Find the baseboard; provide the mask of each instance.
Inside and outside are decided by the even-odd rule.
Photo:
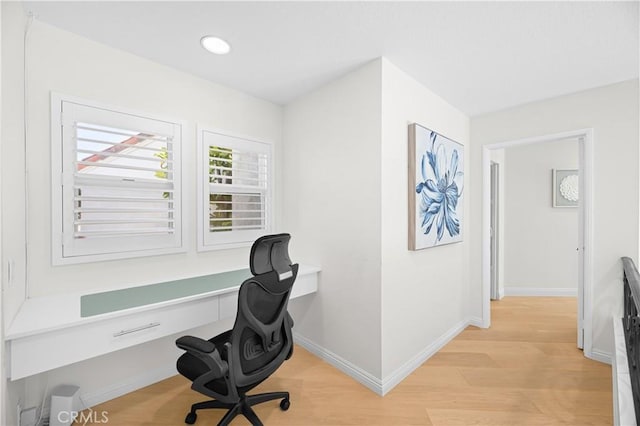
[[[485,328],[483,323],[483,319],[480,317],[470,317],[468,322],[468,326],[469,325],[475,326],[481,328]]]
[[[171,377],[177,374],[174,362],[169,365],[152,370],[139,375],[130,377],[128,380],[93,391],[85,393],[81,393],[80,397],[83,404],[88,408],[121,396]]]
[[[585,352],[585,356],[590,359],[611,365],[612,363],[612,355],[609,353],[595,349],[592,349],[590,353]]]
[[[376,377],[334,353],[295,332],[294,333],[294,342],[323,360],[327,362],[374,392],[379,395],[383,395],[383,387],[381,381]]]
[[[463,320],[446,332],[406,363],[396,370],[382,381],[382,396],[387,393],[400,383],[427,360],[435,354],[467,327],[470,323],[470,320]]]
[[[383,396],[396,386],[467,327],[472,322],[481,324],[482,320],[476,317],[471,320],[466,320],[462,321],[441,336],[435,341],[383,380],[381,380],[356,366],[350,362],[310,340],[294,332],[294,341],[305,349],[324,360],[377,394]]]
[[[577,288],[545,288],[523,287],[505,287],[504,292],[504,296],[544,296],[567,297],[577,297]]]

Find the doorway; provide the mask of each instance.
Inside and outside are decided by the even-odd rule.
[[[581,129],[573,131],[490,144],[483,147],[483,232],[482,267],[483,271],[482,288],[482,323],[483,327],[489,327],[491,322],[490,303],[492,296],[492,250],[496,250],[492,245],[492,176],[491,151],[520,145],[577,139],[579,150],[579,186],[578,219],[578,294],[577,330],[576,343],[579,348],[583,348],[585,357],[594,358],[592,351],[592,292],[591,288],[592,278],[592,203],[593,141],[593,129]]]

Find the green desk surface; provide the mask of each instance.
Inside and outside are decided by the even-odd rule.
[[[221,273],[142,286],[85,295],[81,296],[81,317],[87,317],[161,302],[224,289],[238,286],[246,279],[252,276],[249,268]]]

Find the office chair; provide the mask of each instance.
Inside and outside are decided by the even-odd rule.
[[[288,252],[289,234],[276,234],[262,237],[255,241],[250,251],[250,268],[253,276],[244,281],[239,290],[237,315],[233,329],[207,340],[185,335],[175,342],[178,347],[186,351],[177,361],[177,371],[193,382],[190,388],[214,399],[194,404],[185,419],[185,423],[194,424],[197,418],[196,410],[211,408],[227,408],[227,412],[217,425],[228,425],[238,414],[242,414],[254,425],[263,425],[250,406],[276,399],[281,399],[280,407],[284,412],[290,407],[289,392],[275,392],[252,395],[245,394],[261,383],[279,368],[282,363],[293,354],[292,331],[293,321],[287,311],[289,296],[298,271],[298,264],[291,264]]]

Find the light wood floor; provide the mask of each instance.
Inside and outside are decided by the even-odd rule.
[[[574,425],[612,425],[611,366],[586,359],[576,347],[575,298],[507,297],[501,301],[492,303],[492,327],[487,330],[469,327],[384,397],[378,396],[339,371],[298,346],[289,361],[255,391],[289,390],[291,394],[291,407],[286,413],[280,410],[277,401],[260,404],[254,409],[266,425]],[[206,399],[189,388],[190,382],[177,376],[97,406],[93,410],[108,412],[109,425],[182,425],[191,404]],[[222,415],[222,410],[205,410],[199,412],[196,425],[215,425]],[[250,424],[240,415],[232,424],[237,425]]]

